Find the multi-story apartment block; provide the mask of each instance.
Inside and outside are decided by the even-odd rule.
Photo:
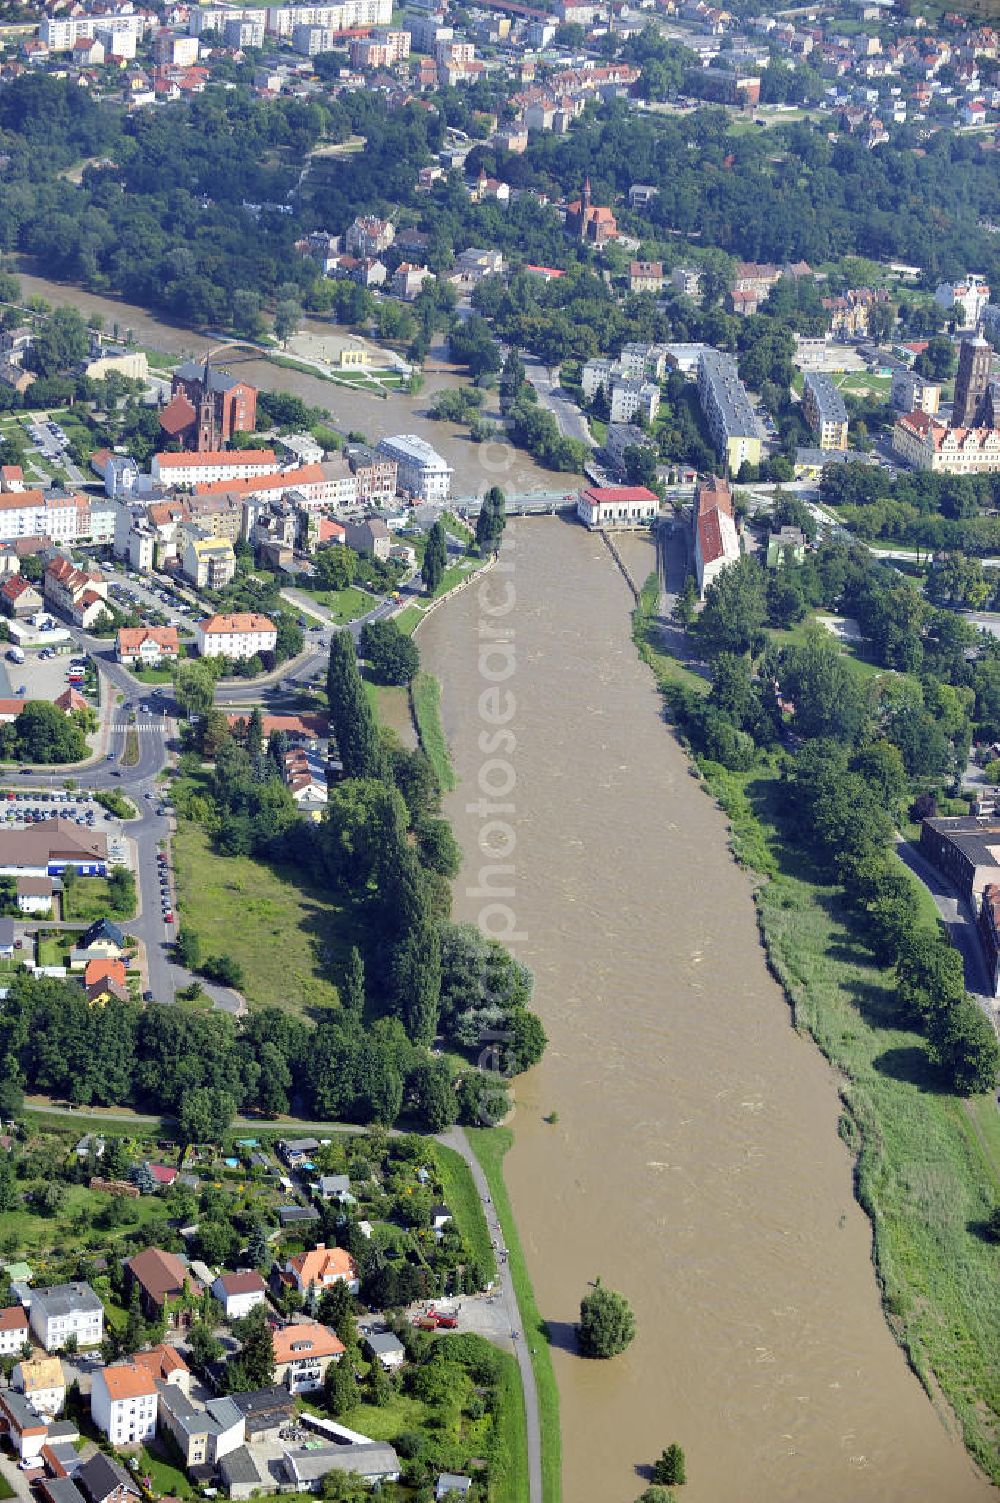
[[[656,383],[626,376],[613,378],[609,400],[609,415],[611,423],[630,423],[639,415],[650,425],[657,415],[660,399],[660,390]]]
[[[831,376],[822,372],[809,372],[804,376],[803,399],[804,414],[817,439],[818,447],[825,450],[845,450],[848,446],[848,415],[844,401]]]
[[[343,450],[356,480],[358,502],[367,505],[380,505],[392,500],[396,494],[398,479],[398,466],[396,460],[364,445],[349,445]]]
[[[158,1398],[156,1381],[151,1373],[143,1367],[128,1362],[97,1370],[92,1377],[90,1413],[95,1424],[117,1450],[140,1445],[155,1435],[157,1423]]]
[[[233,659],[244,659],[275,651],[277,632],[274,622],[262,614],[246,612],[215,615],[195,624],[198,651],[201,656],[223,656]]]
[[[356,38],[351,41],[349,54],[351,65],[356,68],[370,70],[391,68],[409,56],[411,48],[411,36],[407,30],[378,30],[366,38]]]
[[[400,490],[424,501],[442,501],[448,499],[453,470],[444,459],[423,439],[416,435],[397,435],[383,438],[378,445],[378,452],[397,465],[397,482]]]
[[[82,628],[87,629],[93,625],[107,605],[108,585],[106,578],[100,571],[79,569],[67,558],[61,556],[47,565],[44,577],[44,597],[49,606]]]
[[[913,372],[906,370],[898,370],[893,373],[891,385],[891,403],[897,410],[905,413],[919,411],[935,417],[939,409],[941,390],[940,385],[917,375]]]
[[[700,355],[698,369],[698,384],[701,406],[717,449],[724,458],[731,473],[736,474],[743,463],[759,465],[761,454],[761,441],[759,425],[745,388],[740,380],[735,359],[709,348]]]
[[[1000,428],[950,428],[921,412],[913,412],[899,417],[893,429],[893,449],[900,457],[918,469],[960,475],[976,474],[1000,470]]]
[[[67,18],[62,16],[43,16],[39,24],[39,38],[48,48],[49,52],[67,52],[72,50],[76,42],[82,38],[94,38],[99,31],[108,31],[131,39],[131,53],[123,52],[116,55],[135,56],[135,42],[141,40],[152,17],[150,12],[134,13],[81,15]]]
[[[181,568],[184,577],[198,589],[222,590],[233,579],[236,569],[236,560],[232,542],[227,538],[215,537],[189,524],[182,529]]]
[[[701,295],[702,279],[702,274],[699,269],[686,267],[678,267],[673,269],[670,280],[673,287],[685,297],[695,300]]]
[[[104,1311],[102,1302],[88,1283],[76,1282],[33,1291],[29,1315],[31,1329],[42,1346],[48,1351],[57,1351],[63,1347],[70,1336],[75,1336],[79,1347],[97,1346],[104,1337]]]
[[[395,234],[394,226],[391,221],[373,216],[362,216],[355,219],[346,232],[345,239],[345,247],[348,254],[360,258],[374,258],[379,256],[392,245]]]
[[[274,451],[269,449],[184,453],[164,452],[153,455],[151,466],[151,474],[154,481],[171,486],[191,486],[223,480],[230,481],[276,473],[279,467]]]
[[[978,324],[983,311],[990,299],[990,289],[983,276],[971,275],[959,281],[939,283],[933,298],[938,305],[959,320],[962,327],[975,328]]]
[[[44,537],[56,544],[105,543],[113,541],[115,513],[114,505],[104,497],[27,489],[0,493],[0,542],[26,537]]]

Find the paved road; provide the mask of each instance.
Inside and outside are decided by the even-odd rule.
[[[582,441],[592,448],[596,448],[587,420],[574,401],[560,386],[558,370],[552,370],[541,362],[522,354],[527,378],[537,391],[539,404],[555,416],[562,436]]]
[[[497,1251],[498,1283],[513,1339],[514,1352],[518,1362],[525,1400],[529,1485],[528,1503],[542,1503],[541,1431],[536,1382],[523,1319],[518,1304],[499,1220],[491,1200],[487,1180],[463,1130],[457,1127],[438,1136],[440,1141],[460,1154],[468,1166],[480,1197],[490,1233]]]

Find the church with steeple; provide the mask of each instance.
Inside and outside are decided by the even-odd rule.
[[[565,231],[574,238],[586,243],[600,245],[617,237],[618,232],[615,219],[610,208],[592,205],[591,185],[589,175],[585,179],[581,198],[566,205]]]
[[[230,444],[235,433],[255,431],[257,389],[229,373],[214,368],[208,355],[203,364],[192,361],[178,367],[173,374],[171,398],[160,414],[160,425],[167,439],[174,439],[184,448],[200,452],[220,451]]]

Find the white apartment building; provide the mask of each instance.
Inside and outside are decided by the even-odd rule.
[[[95,1424],[116,1449],[139,1445],[153,1437],[156,1433],[158,1402],[156,1382],[151,1372],[133,1362],[98,1369],[92,1376],[91,1399],[91,1415]]]
[[[934,417],[939,410],[941,387],[937,383],[927,380],[908,370],[898,370],[893,373],[891,385],[891,400],[894,408],[905,413],[919,411]]]
[[[982,276],[970,275],[960,281],[939,283],[933,299],[944,310],[959,317],[962,327],[973,328],[977,326],[990,297],[990,288]]]
[[[640,415],[650,424],[655,420],[660,402],[660,391],[657,383],[629,377],[613,379],[609,402],[609,418],[612,423],[631,423],[635,417]]]
[[[19,1354],[28,1338],[29,1326],[27,1314],[19,1304],[0,1310],[0,1357]]]
[[[224,480],[239,480],[278,472],[279,465],[273,450],[236,450],[169,453],[165,452],[154,455],[151,464],[151,474],[153,482],[174,486],[192,486]]]
[[[94,38],[99,31],[131,39],[131,53],[122,52],[117,55],[135,55],[135,43],[144,36],[149,17],[148,13],[97,15],[82,15],[70,18],[51,16],[43,16],[39,24],[39,39],[48,45],[50,52],[70,51],[78,39]],[[118,50],[113,44],[112,48],[117,54]]]
[[[59,1414],[64,1407],[66,1395],[65,1375],[59,1357],[53,1356],[41,1358],[27,1359],[15,1365],[11,1380],[13,1390],[23,1394],[27,1401],[38,1414],[51,1418]]]
[[[77,493],[67,495],[28,489],[3,493],[0,497],[0,542],[12,541],[19,538],[41,536],[55,543],[106,543],[114,540],[115,520],[115,506],[105,497],[90,497]]]
[[[388,25],[392,17],[392,0],[340,0],[340,3],[317,5],[295,5],[268,7],[266,13],[266,28],[269,35],[290,38],[296,26],[307,26],[339,31],[357,27]],[[252,15],[254,10],[248,6],[247,11]]]
[[[904,460],[918,469],[939,473],[970,475],[1000,470],[1000,428],[950,428],[921,412],[912,412],[899,418],[893,429],[893,449]]]
[[[233,659],[246,659],[262,653],[272,653],[276,646],[276,626],[270,619],[259,613],[245,612],[215,615],[195,624],[198,651],[201,656],[223,656]]]
[[[397,435],[380,439],[378,451],[397,464],[397,483],[400,490],[424,501],[443,501],[448,499],[453,471],[444,459],[423,439],[416,435]]]
[[[75,1336],[79,1347],[99,1345],[104,1336],[104,1311],[102,1302],[88,1283],[76,1282],[33,1291],[29,1315],[31,1329],[42,1346],[49,1352],[63,1348],[69,1336]]]

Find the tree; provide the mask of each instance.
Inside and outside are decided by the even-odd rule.
[[[143,1195],[154,1194],[157,1190],[157,1183],[148,1162],[144,1161],[131,1167],[128,1175],[130,1182],[138,1188]]]
[[[327,679],[328,702],[332,728],[346,778],[382,779],[386,772],[386,762],[374,717],[359,673],[353,639],[347,630],[334,633],[331,641]]]
[[[354,1298],[345,1280],[339,1279],[324,1290],[320,1298],[317,1316],[321,1323],[333,1329],[346,1348],[352,1348],[357,1345],[356,1310]]]
[[[183,1093],[178,1113],[178,1126],[180,1137],[186,1144],[199,1143],[219,1143],[228,1129],[236,1110],[236,1103],[232,1095],[226,1091],[213,1087],[198,1087]]]
[[[234,1323],[233,1330],[241,1344],[238,1362],[242,1379],[246,1380],[247,1390],[267,1388],[274,1383],[275,1362],[272,1336],[266,1305],[257,1305],[246,1316]]]
[[[624,1296],[605,1287],[598,1278],[592,1291],[581,1300],[580,1321],[577,1327],[578,1344],[582,1355],[591,1358],[606,1359],[625,1351],[635,1337],[635,1324],[633,1312]]]
[[[192,1325],[188,1334],[188,1342],[192,1358],[196,1367],[202,1369],[221,1359],[224,1350],[221,1342],[215,1336],[210,1326],[203,1320],[198,1320]]]
[[[255,1220],[250,1228],[247,1245],[247,1260],[254,1268],[261,1269],[266,1267],[270,1263],[271,1257],[269,1245],[265,1229],[261,1222]]]
[[[861,733],[867,714],[864,686],[858,671],[823,628],[811,625],[802,644],[797,644],[783,652],[780,663],[780,679],[783,695],[794,704],[795,729],[803,735],[811,737],[831,736],[841,740],[855,741]]]
[[[196,713],[205,715],[213,703],[215,687],[215,676],[210,663],[204,659],[177,662],[174,671],[174,693],[178,702],[189,716]]]
[[[53,377],[67,370],[85,357],[89,347],[89,335],[84,319],[75,307],[65,306],[54,310],[43,319],[33,336],[25,363],[42,377]]]
[[[0,1158],[0,1214],[12,1211],[18,1204],[20,1200],[11,1154],[5,1153]]]
[[[697,625],[697,633],[707,655],[712,658],[721,652],[742,653],[753,650],[758,643],[767,614],[765,575],[754,558],[746,557],[723,569],[706,591],[705,604]]]
[[[352,946],[348,956],[348,961],[339,990],[342,1007],[350,1015],[359,1019],[363,1017],[365,1005],[365,971],[363,959],[357,946]]]
[[[476,542],[481,554],[495,552],[499,547],[506,524],[505,505],[505,495],[501,488],[494,486],[487,491],[482,501],[476,524]]]
[[[447,546],[443,523],[438,519],[431,528],[427,539],[421,572],[421,577],[428,595],[433,595],[441,582],[447,562]]]
[[[405,685],[410,683],[419,669],[419,651],[412,639],[403,633],[393,619],[377,619],[364,623],[359,638],[359,649],[371,676],[378,683],[390,685]]]
[[[257,1089],[257,1104],[264,1115],[273,1117],[286,1113],[289,1108],[289,1093],[292,1083],[292,1074],[287,1060],[276,1043],[268,1041],[261,1044],[257,1057],[260,1072]]]
[[[347,588],[353,583],[359,556],[350,548],[344,544],[334,544],[319,550],[315,563],[317,577],[324,587],[333,590],[341,590]]]
[[[358,1404],[358,1390],[351,1362],[345,1358],[330,1364],[326,1371],[324,1382],[324,1398],[330,1414],[335,1418],[343,1416]]]
[[[302,320],[302,309],[299,303],[291,299],[287,299],[279,302],[276,306],[274,320],[274,329],[275,335],[281,342],[283,346],[287,345],[288,338],[295,332]]]
[[[963,995],[953,1006],[943,1009],[936,1009],[931,1015],[928,1026],[928,1035],[935,1058],[948,1073],[955,1093],[964,1097],[995,1092],[1000,1074],[1000,1046],[994,1028],[980,1008],[969,996]]]
[[[686,1472],[684,1452],[680,1445],[673,1441],[664,1451],[654,1465],[653,1472],[653,1479],[655,1483],[669,1486],[686,1484]]]
[[[415,1108],[430,1132],[439,1132],[454,1124],[458,1117],[458,1102],[452,1077],[447,1061],[440,1059],[429,1059],[420,1061],[410,1078],[409,1085]]]

